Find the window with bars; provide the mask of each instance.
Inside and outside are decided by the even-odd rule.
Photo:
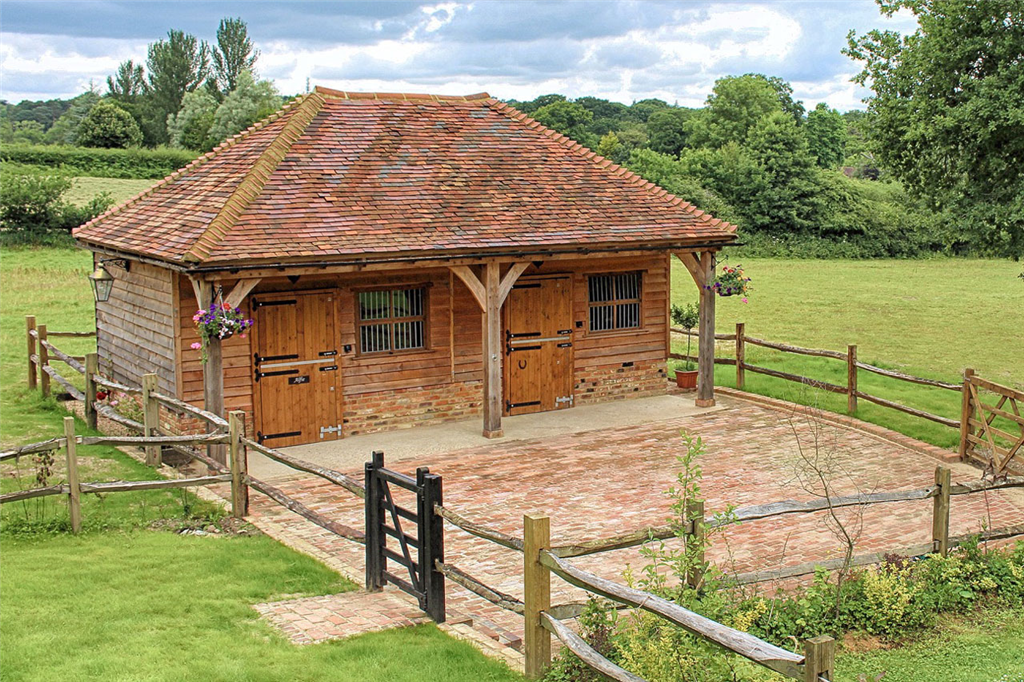
[[[622,273],[590,276],[588,282],[589,304],[589,328],[591,332],[597,332],[636,328],[641,327],[641,294],[642,278],[640,272]]]
[[[409,350],[425,348],[425,309],[426,289],[422,287],[359,292],[358,297],[359,353],[374,353]]]

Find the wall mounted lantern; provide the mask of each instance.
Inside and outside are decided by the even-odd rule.
[[[106,268],[104,264],[109,262],[119,264],[127,273],[130,268],[129,261],[122,259],[101,259],[98,263],[96,269],[89,276],[90,284],[93,290],[95,300],[100,303],[108,301],[113,287],[114,278]]]

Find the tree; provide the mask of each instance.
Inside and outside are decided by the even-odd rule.
[[[553,102],[538,109],[533,113],[532,117],[542,124],[565,135],[582,144],[587,145],[588,136],[586,126],[593,118],[593,114],[578,103],[562,100]]]
[[[670,106],[667,102],[654,98],[636,101],[629,107],[630,115],[636,120],[642,123],[646,123],[651,115],[655,112],[668,108]]]
[[[694,116],[695,111],[691,109],[673,107],[658,110],[652,113],[647,121],[650,148],[657,152],[666,154],[677,155],[686,147],[688,126],[688,121]]]
[[[869,131],[880,159],[913,194],[927,199],[933,208],[947,212],[961,226],[948,246],[1020,258],[1024,253],[1024,67],[1024,5],[1018,0],[881,0],[881,11],[888,16],[907,9],[918,19],[918,29],[910,36],[875,30],[861,36],[849,33],[846,54],[864,65],[855,80],[875,93],[868,101],[871,122]]]
[[[176,113],[180,110],[184,93],[193,91],[205,82],[209,74],[209,49],[207,44],[191,35],[173,29],[168,32],[168,40],[160,40],[149,45],[147,64],[152,108],[148,115],[155,117],[156,130],[161,142],[167,140],[166,126],[167,116]]]
[[[793,117],[795,122],[799,125],[803,122],[805,109],[802,103],[793,99],[793,90],[790,84],[778,76],[773,76],[769,77],[762,74],[751,73],[746,75],[750,77],[762,79],[770,85],[775,92],[783,111],[787,113]]]
[[[72,99],[71,105],[67,110],[46,132],[45,141],[48,144],[71,145],[76,144],[79,125],[93,107],[100,101],[100,97],[94,90],[90,90]]]
[[[272,83],[265,81],[256,82],[252,74],[246,70],[239,74],[235,90],[228,95],[216,110],[209,135],[214,142],[218,143],[243,130],[277,110],[281,104],[281,99]]]
[[[114,148],[127,148],[140,146],[142,139],[142,133],[137,123],[130,113],[111,101],[102,101],[94,105],[78,126],[77,143],[87,147]]]
[[[523,113],[527,114],[532,116],[534,112],[543,107],[556,102],[566,102],[566,96],[558,94],[548,94],[539,96],[533,100],[528,102],[519,102],[515,100],[510,100],[509,103]]]
[[[169,142],[173,147],[205,152],[213,148],[216,142],[209,135],[219,103],[206,88],[199,88],[184,95],[180,112],[168,116],[167,126]]]
[[[729,142],[743,143],[751,129],[764,117],[770,114],[784,111],[777,88],[763,76],[748,74],[739,77],[730,76],[719,79],[715,84],[712,93],[707,100],[706,107],[690,123],[691,144],[695,146],[719,147]]]
[[[107,77],[108,94],[111,98],[126,103],[133,103],[140,96],[145,94],[147,90],[143,66],[134,64],[133,60],[128,60],[119,64],[117,71],[114,75]]]
[[[217,46],[212,50],[213,67],[219,87],[226,94],[236,90],[239,76],[244,70],[255,74],[255,64],[260,54],[248,36],[246,23],[240,18],[226,18],[221,20],[217,33]]]
[[[825,103],[820,103],[808,115],[805,130],[810,151],[815,157],[819,166],[823,168],[835,168],[844,160],[845,156],[847,135],[845,123],[842,116],[837,111],[829,109]]]
[[[657,153],[649,149],[636,149],[630,156],[627,165],[630,170],[699,208],[712,214],[716,217],[737,224],[741,222],[738,214],[717,192],[705,185],[702,178],[692,173],[692,169],[678,159],[666,154]]]

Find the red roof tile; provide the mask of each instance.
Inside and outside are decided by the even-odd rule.
[[[281,261],[307,257],[323,259],[456,249],[476,250],[680,242],[687,240],[732,240],[734,228],[483,93],[464,97],[346,92],[318,88],[143,193],[76,229],[73,235],[83,243],[183,263],[226,264],[245,261]]]

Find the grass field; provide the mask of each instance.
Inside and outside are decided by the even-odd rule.
[[[72,189],[67,193],[66,198],[70,203],[81,206],[87,203],[101,192],[109,192],[114,204],[118,204],[142,192],[157,181],[144,179],[124,179],[81,177],[75,177]]]

